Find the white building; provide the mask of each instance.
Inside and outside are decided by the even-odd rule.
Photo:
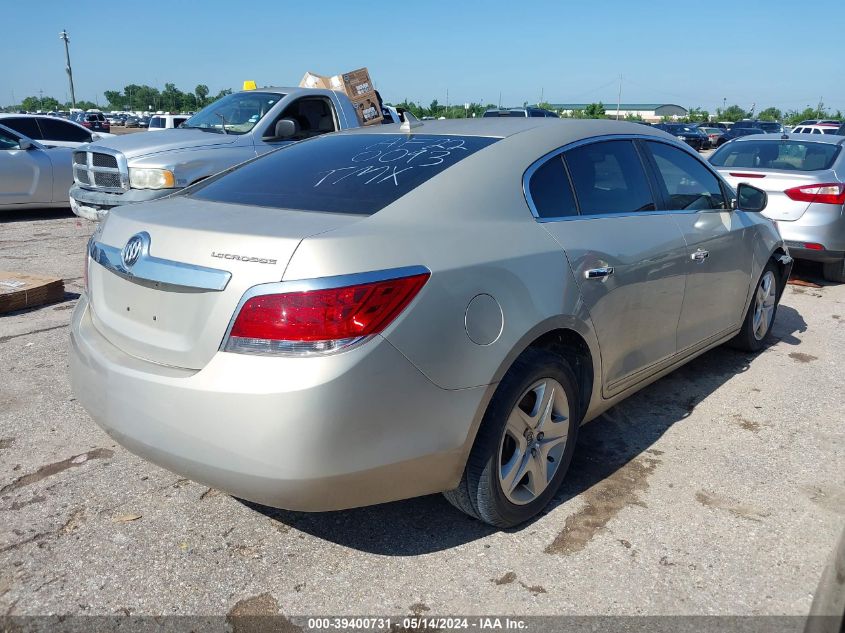
[[[612,104],[604,104],[606,117],[623,119],[627,116],[638,116],[647,122],[652,123],[660,122],[665,117],[675,120],[686,117],[688,113],[687,109],[674,104],[641,104],[621,103],[618,108],[615,103]],[[554,110],[562,114],[570,114],[576,110],[583,110],[591,104],[570,104],[550,104]]]

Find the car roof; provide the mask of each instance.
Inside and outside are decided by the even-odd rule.
[[[792,140],[796,140],[809,141],[834,145],[842,145],[845,141],[845,137],[831,134],[825,135],[802,133],[798,133],[794,134],[790,133],[785,134],[775,133],[767,133],[765,134],[758,134],[740,137],[731,142],[738,142],[736,143],[751,141],[767,140],[771,141]]]
[[[58,118],[45,114],[26,114],[4,113],[0,113],[0,119],[13,117],[16,118],[42,118],[46,117],[53,118]]]
[[[603,119],[512,118],[504,117],[484,118],[471,118],[428,121],[410,131],[413,135],[464,136],[483,136],[504,139],[520,139],[518,144],[525,147],[529,154],[535,151],[541,154],[580,140],[603,136],[622,135],[668,139],[678,146],[685,147],[675,136],[659,129],[631,122]],[[400,124],[383,124],[351,129],[338,134],[394,134],[403,133]]]

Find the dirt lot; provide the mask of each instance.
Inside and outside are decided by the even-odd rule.
[[[36,212],[5,215],[0,222],[0,269],[52,274],[66,279],[65,302],[0,318],[0,614],[223,614],[248,610],[259,613],[345,614],[805,614],[809,609],[824,565],[845,524],[845,405],[843,399],[845,332],[845,286],[789,286],[784,295],[770,347],[755,357],[720,347],[624,402],[583,429],[570,475],[550,511],[519,530],[498,531],[472,521],[435,496],[352,511],[308,515],[253,506],[160,469],[125,451],[100,430],[73,398],[66,375],[67,322],[81,290],[82,252],[93,225],[67,213]]]

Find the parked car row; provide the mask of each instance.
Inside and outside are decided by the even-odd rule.
[[[676,123],[652,127],[620,121],[561,120],[528,114],[420,123],[407,115],[401,126],[361,127],[349,98],[327,89],[267,88],[228,95],[182,123],[154,133],[98,138],[75,149],[47,145],[0,123],[0,186],[3,192],[33,190],[26,174],[39,171],[39,201],[5,196],[0,205],[57,206],[67,194],[75,214],[100,221],[89,244],[84,292],[72,317],[70,373],[77,398],[97,422],[133,451],[184,475],[249,500],[299,510],[331,510],[443,491],[456,508],[495,526],[517,525],[540,512],[555,494],[571,463],[579,425],[702,352],[727,341],[752,352],[765,346],[794,256],[820,260],[827,278],[845,282],[844,136],[770,133],[751,123],[726,131]],[[710,143],[711,133],[723,142],[707,162],[695,151]]]

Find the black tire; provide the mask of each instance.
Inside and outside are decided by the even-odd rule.
[[[842,260],[823,264],[823,276],[825,280],[840,283],[845,283],[845,259]]]
[[[528,348],[514,363],[500,383],[486,411],[468,459],[461,482],[456,490],[444,493],[447,499],[460,510],[491,525],[502,528],[513,527],[528,520],[544,509],[559,489],[571,462],[575,447],[581,415],[581,405],[575,377],[568,363],[561,357],[548,351]],[[552,378],[562,386],[568,401],[569,410],[567,439],[556,471],[548,485],[535,499],[522,505],[515,504],[506,498],[499,481],[499,451],[508,418],[518,403],[518,399],[535,383],[544,378]]]
[[[757,282],[740,331],[731,342],[733,346],[744,351],[757,352],[764,348],[771,334],[777,314],[777,310],[782,291],[782,279],[777,265],[770,259]],[[775,303],[768,329],[762,337],[755,336],[754,325],[755,299],[764,279],[769,272],[773,273],[775,286]]]

